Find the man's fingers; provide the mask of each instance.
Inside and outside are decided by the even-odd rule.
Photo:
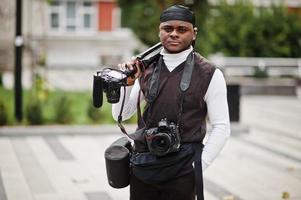
[[[131,56],[131,60],[134,64],[137,60],[137,57],[133,56],[132,58]]]
[[[134,55],[129,62],[118,64],[118,68],[124,71],[125,70],[130,69],[128,70],[132,70],[135,68],[132,66],[137,64],[137,59]]]
[[[128,64],[126,63],[121,63],[123,64],[118,64],[118,68],[123,71],[126,71],[124,70],[128,69]]]

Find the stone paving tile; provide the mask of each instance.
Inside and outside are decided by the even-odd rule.
[[[242,139],[241,141],[250,145],[254,146],[255,148],[259,148],[264,150],[275,154],[279,156],[293,160],[300,163],[301,161],[300,155],[299,152],[288,150],[287,148],[283,147],[278,144],[273,143],[271,144],[267,142],[262,141],[255,141],[246,139]]]
[[[4,186],[2,177],[2,173],[0,169],[0,200],[7,200],[6,192]]]
[[[23,174],[20,164],[16,155],[13,147],[9,138],[0,138],[0,167],[2,174],[2,179],[7,198],[9,200],[20,200],[18,199],[27,200],[33,200],[29,185],[27,183]]]
[[[129,195],[129,188],[117,189],[111,188],[107,182],[104,158],[104,151],[116,139],[123,136],[115,127],[92,127],[90,134],[89,127],[65,127],[61,129],[58,125],[59,133],[51,132],[42,133],[43,127],[32,128],[33,133],[25,127],[15,128],[15,132],[8,128],[0,129],[0,195],[1,193],[1,184],[8,200],[92,200],[96,199],[103,200],[127,200]],[[235,134],[231,137],[220,155],[204,173],[205,180],[205,192],[206,200],[234,199],[251,200],[257,199],[272,200],[281,199],[282,192],[288,192],[292,200],[301,199],[301,157],[300,153],[301,147],[301,124],[297,113],[301,113],[300,100],[289,97],[283,98],[273,98],[246,96],[242,98],[242,117],[241,124],[248,127],[248,131],[241,134]]]
[[[219,198],[215,196],[208,192],[208,190],[205,190],[204,192],[204,196],[206,199],[207,200],[219,200]]]
[[[204,174],[207,179],[207,177],[218,185],[225,188],[230,191],[232,191],[234,195],[237,195],[243,199],[280,199],[282,192],[287,191],[292,195],[301,197],[299,189],[301,183],[300,179],[294,177],[294,174],[286,170],[286,166],[295,166],[292,169],[301,167],[300,164],[277,155],[271,153],[264,150],[255,148],[252,146],[243,144],[238,138],[232,138],[228,143],[226,147],[222,153]],[[262,163],[258,158],[262,160],[267,160],[270,164]],[[278,166],[283,166],[281,167],[273,167],[273,165]]]
[[[296,138],[301,139],[300,125],[301,117],[301,97],[281,97],[249,96],[244,96],[241,101],[242,112],[241,113],[242,123],[252,125],[252,127],[260,128],[262,130],[268,130],[272,131],[276,133],[280,133],[288,135]],[[256,107],[252,105],[261,105]],[[277,112],[275,115],[275,110]]]
[[[31,137],[28,139],[28,143],[35,153],[35,157],[39,160],[40,164],[48,175],[49,180],[53,183],[53,187],[60,200],[86,200],[84,194],[79,190],[77,185],[73,182],[71,177],[67,175],[69,171],[72,166],[65,167],[64,163],[74,162],[75,161],[63,160],[59,160],[55,155],[49,145],[45,142],[44,137],[37,136],[35,137]]]
[[[27,143],[24,138],[20,138],[18,139],[16,138],[11,141],[13,145],[15,151],[18,158],[18,160],[22,169],[23,174],[33,194],[53,194],[54,190],[51,184],[45,171],[41,166],[39,162],[34,155],[31,148],[30,147]]]
[[[114,200],[105,192],[89,192],[85,193],[85,194],[87,198],[87,200]]]
[[[74,157],[71,152],[66,149],[58,139],[57,137],[53,136],[45,136],[44,139],[45,141],[49,146],[53,152],[56,156],[58,160],[74,160]]]
[[[219,199],[222,199],[226,197],[232,196],[236,200],[243,200],[237,194],[233,194],[233,192],[231,192],[226,189],[215,183],[209,179],[205,178],[204,181],[205,189],[211,194],[215,194],[213,195]]]
[[[251,145],[245,145],[239,136],[231,139],[216,161],[206,170],[205,175],[206,180],[205,185],[207,195],[213,197],[208,199],[221,199],[227,196],[233,196],[237,199],[255,199],[261,197],[268,200],[280,197],[282,191],[289,191],[293,196],[298,196],[297,190],[297,185],[301,183],[300,178],[293,178],[290,172],[278,167],[272,167],[273,163],[277,165],[288,159],[292,163],[297,162],[260,149],[255,148]],[[75,160],[59,160],[45,141],[43,137],[28,137],[26,141],[34,153],[34,155],[46,173],[55,191],[55,194],[48,194],[33,195],[35,199],[58,199],[87,199],[87,194],[107,194],[112,200],[123,200],[127,199],[128,193],[128,188],[118,190],[109,187],[106,179],[103,158],[103,153],[106,147],[120,135],[116,135],[99,137],[91,136],[64,136],[58,138],[63,146],[74,155]],[[262,159],[270,162],[270,166],[265,163],[258,162],[258,155],[266,155]],[[285,184],[291,186],[296,184],[296,187],[286,188],[282,186]],[[279,186],[274,185],[275,182],[280,182]],[[253,155],[246,158],[246,153]],[[294,165],[298,169],[301,165]],[[89,198],[95,198],[90,196]]]

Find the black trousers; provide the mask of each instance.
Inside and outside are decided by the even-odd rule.
[[[158,184],[148,184],[138,179],[133,175],[131,176],[130,185],[130,200],[195,200],[195,176],[194,171],[185,175],[179,177],[175,179]]]

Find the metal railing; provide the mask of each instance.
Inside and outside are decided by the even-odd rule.
[[[215,56],[211,56],[209,59],[220,68],[224,71],[225,75],[234,76],[245,76],[254,74],[254,70],[259,69],[263,71],[266,71],[269,76],[291,76],[301,78],[301,58],[274,58],[240,57],[229,57]]]

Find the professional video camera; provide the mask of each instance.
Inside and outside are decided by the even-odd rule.
[[[94,76],[93,85],[93,102],[94,106],[98,108],[102,106],[103,102],[103,92],[107,93],[106,94],[107,100],[110,103],[115,103],[119,102],[120,96],[120,88],[127,85],[127,78],[133,76],[137,71],[137,67],[136,69],[135,65],[133,70],[127,70],[123,71],[115,68],[110,68],[108,67],[96,72]],[[138,61],[142,67],[141,71],[148,67],[151,63],[155,61],[159,54],[162,48],[162,44],[158,43],[145,51],[137,55],[136,57]]]

